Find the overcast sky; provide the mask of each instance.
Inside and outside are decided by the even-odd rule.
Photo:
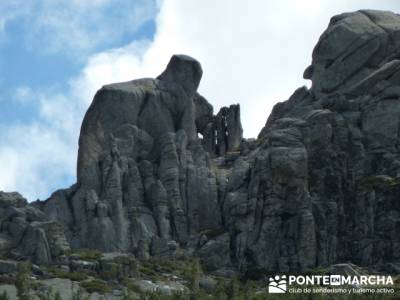
[[[226,104],[240,103],[245,137],[256,137],[263,126],[274,104],[288,98],[296,88],[310,83],[302,79],[303,70],[310,64],[312,49],[334,14],[368,8],[390,10],[400,13],[400,0],[248,0],[57,0],[0,0],[0,190],[18,191],[30,200],[45,199],[56,189],[68,187],[75,182],[77,144],[82,118],[96,91],[104,84],[144,77],[155,77],[163,70],[172,54],[181,53],[191,55],[200,61],[204,71],[200,91],[214,106],[215,111]]]

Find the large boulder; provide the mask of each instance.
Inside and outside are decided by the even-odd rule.
[[[400,16],[390,12],[384,12],[369,10],[362,10],[354,13],[346,13],[335,16],[331,19],[328,29],[324,32],[313,52],[313,60],[312,64],[305,72],[304,77],[313,80],[313,92],[318,96],[324,93],[330,93],[342,89],[350,88],[363,80],[380,67],[394,59],[400,54],[400,44],[399,39],[400,33]]]

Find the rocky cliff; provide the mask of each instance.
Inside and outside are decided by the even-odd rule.
[[[386,263],[400,263],[400,154],[399,150],[400,108],[400,16],[389,12],[359,11],[333,17],[314,50],[311,65],[304,71],[304,77],[312,80],[312,88],[300,87],[287,101],[277,104],[256,140],[243,140],[239,105],[224,107],[214,116],[212,104],[196,92],[203,72],[200,64],[191,57],[180,55],[173,56],[165,71],[155,79],[148,78],[107,85],[99,90],[85,116],[80,133],[77,173],[77,183],[68,189],[56,191],[48,200],[15,209],[24,213],[23,217],[6,215],[6,223],[2,220],[1,232],[6,237],[17,235],[11,227],[22,224],[42,239],[51,234],[46,228],[59,228],[41,221],[42,215],[52,224],[61,224],[65,234],[57,233],[59,244],[64,247],[97,249],[106,252],[130,252],[138,257],[169,256],[181,251],[199,257],[207,270],[217,272],[238,271],[249,275],[268,272],[301,272],[317,267],[348,261],[365,266],[384,267]],[[59,247],[48,245],[47,255],[26,253],[28,257],[49,263]],[[28,223],[22,220],[32,209],[34,217]],[[12,249],[31,249],[17,244]],[[0,245],[3,253],[12,247]]]

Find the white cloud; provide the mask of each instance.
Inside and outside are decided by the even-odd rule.
[[[354,0],[322,1],[315,0],[297,1],[284,0],[276,1],[252,0],[251,5],[242,1],[228,0],[206,0],[200,1],[166,0],[160,3],[160,12],[157,17],[157,31],[153,41],[135,41],[123,47],[102,52],[91,56],[79,76],[70,80],[68,93],[62,94],[53,91],[35,92],[40,108],[40,119],[34,124],[3,128],[0,132],[8,132],[0,145],[0,189],[21,191],[32,200],[37,197],[45,198],[55,188],[53,184],[75,176],[75,166],[79,129],[83,114],[97,89],[108,83],[129,80],[141,77],[155,77],[164,69],[171,55],[177,53],[185,53],[198,59],[202,64],[204,73],[200,91],[214,106],[216,110],[221,106],[239,102],[242,108],[242,120],[246,137],[255,137],[264,124],[273,105],[288,98],[296,88],[307,83],[302,78],[303,71],[311,61],[312,50],[320,35],[326,27],[331,16],[337,13],[365,8],[398,9],[397,0],[379,1]],[[104,5],[108,0],[94,1],[73,1],[71,5],[82,5],[81,10],[91,10],[90,5]],[[71,37],[76,38],[78,33],[72,33]],[[46,22],[53,22],[50,16]],[[61,35],[60,41],[66,38]]]
[[[19,86],[14,92],[13,97],[12,95],[13,100],[19,103],[20,104],[25,104],[31,102],[33,97],[31,88],[27,86]]]
[[[18,191],[30,200],[34,200],[38,198],[45,199],[56,189],[66,187],[75,180],[76,161],[78,146],[79,131],[83,116],[95,93],[104,83],[122,80],[130,76],[130,70],[136,68],[141,64],[138,58],[142,56],[143,52],[147,47],[147,42],[143,41],[133,43],[121,49],[117,49],[91,57],[79,76],[70,80],[67,94],[56,90],[35,91],[28,87],[24,86],[17,88],[14,93],[13,100],[18,102],[22,105],[28,102],[32,104],[37,103],[39,115],[33,123],[27,124],[0,125],[0,190],[13,191]]]
[[[110,0],[83,1],[79,0],[1,0],[0,5],[0,32],[4,38],[7,23],[13,21],[26,28],[26,47],[33,49],[41,53],[48,52],[54,52],[73,55],[79,60],[85,54],[90,53],[98,47],[104,48],[120,43],[123,38],[134,33],[147,21],[151,20],[157,12],[156,0],[121,0],[117,2]]]
[[[256,136],[264,124],[275,102],[286,100],[299,86],[310,84],[301,78],[304,70],[310,63],[312,50],[320,35],[328,24],[330,17],[338,13],[366,8],[387,9],[396,10],[399,6],[396,0],[381,1],[367,0],[345,1],[311,0],[299,1],[285,0],[275,1],[253,0],[250,5],[244,1],[221,0],[186,1],[176,0],[166,0],[162,2],[157,20],[157,31],[154,39],[142,56],[131,50],[131,45],[99,54],[92,58],[85,69],[86,79],[93,78],[89,85],[106,83],[148,76],[154,77],[162,71],[172,54],[183,53],[193,56],[202,63],[204,74],[199,90],[216,108],[238,102],[242,104],[242,121],[245,131],[245,136],[252,137]]]
[[[10,191],[17,190],[30,200],[34,200],[38,197],[47,197],[51,189],[54,191],[61,182],[71,181],[71,172],[75,167],[75,160],[72,152],[76,147],[70,146],[76,144],[75,140],[71,145],[71,138],[62,134],[63,132],[43,125],[43,124],[34,123],[34,124],[14,126],[11,128],[7,128],[6,134],[2,134],[2,144],[0,148],[0,164],[2,167],[0,174],[1,190]]]
[[[144,74],[142,58],[143,55],[150,45],[150,41],[144,40],[140,41],[135,41],[121,48],[114,49],[91,56],[86,65],[79,76],[70,80],[71,92],[74,97],[79,99],[82,102],[88,104],[90,103],[96,91],[105,84],[120,81],[129,80],[140,74]]]

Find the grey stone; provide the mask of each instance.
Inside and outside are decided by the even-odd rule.
[[[321,93],[329,93],[337,89],[353,85],[368,76],[371,72],[371,68],[378,68],[380,64],[386,60],[395,57],[398,53],[398,37],[400,17],[394,13],[388,12],[380,12],[368,10],[364,10],[352,13],[347,13],[333,17],[328,28],[323,34],[313,52],[313,61],[312,66],[307,69],[304,76],[313,80],[313,91],[318,95]]]
[[[142,292],[152,293],[157,292],[161,293],[163,295],[170,295],[174,293],[179,292],[183,293],[187,292],[187,288],[185,286],[178,282],[165,282],[155,283],[149,280],[138,280],[134,282]]]
[[[150,242],[153,237],[158,236],[163,239],[175,239],[182,243],[186,240],[189,233],[206,228],[220,226],[220,217],[216,208],[218,204],[215,180],[212,173],[206,169],[206,153],[197,140],[197,130],[202,131],[207,122],[212,119],[212,106],[196,92],[201,75],[201,67],[195,60],[185,56],[174,56],[167,68],[157,79],[145,79],[105,86],[99,91],[86,115],[82,126],[78,162],[78,184],[69,190],[56,192],[41,207],[52,219],[61,221],[66,229],[66,234],[72,246],[78,248],[95,248],[104,251],[139,251],[140,240]],[[196,197],[192,202],[194,206],[187,202],[187,196],[192,188],[197,188]],[[190,219],[196,221],[188,225]],[[191,216],[196,212],[200,216]]]
[[[10,260],[0,260],[0,274],[10,274],[17,273],[18,271],[18,262]]]
[[[20,208],[26,206],[27,202],[27,200],[20,195],[20,194],[16,192],[8,193],[1,191],[0,192],[0,207],[2,208],[6,208],[11,206],[13,207]]]
[[[194,103],[195,112],[196,124],[197,131],[202,134],[205,135],[206,128],[209,123],[213,121],[213,107],[204,97],[197,93],[193,99]]]
[[[208,241],[199,249],[197,253],[201,260],[202,264],[206,269],[208,271],[213,271],[220,268],[229,266],[231,265],[230,250],[230,237],[228,233],[226,233]]]
[[[55,293],[59,293],[61,297],[61,299],[72,299],[74,293],[78,291],[80,287],[78,282],[74,282],[68,279],[54,278],[50,279],[40,280],[39,283],[45,287],[52,290],[54,294]]]
[[[231,268],[223,268],[216,270],[213,272],[212,273],[214,276],[219,277],[232,279],[237,278],[238,274],[239,273],[235,270]]]
[[[182,86],[188,96],[192,96],[199,86],[203,71],[199,62],[192,58],[188,56],[184,55],[173,55],[166,69],[162,74],[158,76],[158,79],[175,84]]]
[[[29,205],[25,199],[18,193],[8,193],[0,192],[0,217],[2,224],[0,231],[0,249],[6,256],[18,259],[29,259],[38,264],[49,264],[58,260],[61,255],[70,249],[69,245],[64,234],[64,229],[60,224],[54,221],[50,221],[44,213],[35,204]]]
[[[203,289],[209,292],[211,292],[215,289],[217,285],[217,281],[213,278],[210,276],[201,276],[199,280],[199,286]]]
[[[216,145],[217,155],[222,156],[229,152],[239,151],[242,140],[243,134],[240,118],[240,105],[232,105],[229,107],[222,107],[215,118],[215,125],[214,125],[216,132]]]
[[[71,260],[69,266],[71,271],[75,272],[86,271],[98,271],[99,269],[99,263],[96,261],[77,260]]]
[[[174,256],[175,253],[179,246],[176,242],[176,241],[159,238],[154,238],[151,244],[151,253],[153,256],[160,257],[166,257],[164,256],[170,257]]]
[[[114,253],[103,253],[100,260],[99,269],[102,272],[110,272],[115,273],[118,278],[133,277],[138,276],[137,265],[136,261],[133,255],[128,253],[112,252]]]

